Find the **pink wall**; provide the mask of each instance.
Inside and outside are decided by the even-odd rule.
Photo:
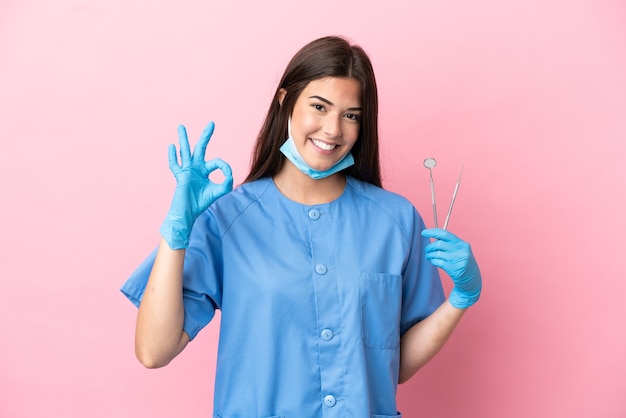
[[[252,143],[277,80],[290,56],[306,42],[325,34],[345,34],[364,46],[374,61],[380,89],[385,185],[408,196],[432,224],[427,173],[420,161],[431,155],[440,161],[435,173],[442,212],[447,205],[460,167],[466,168],[450,229],[471,242],[484,273],[484,297],[468,314],[444,351],[399,392],[401,410],[409,417],[529,418],[626,417],[624,394],[626,327],[624,256],[626,228],[623,216],[626,128],[626,8],[621,1],[584,0],[336,2],[251,1],[246,7],[227,1],[67,0],[61,2],[4,0],[0,4],[0,218],[3,222],[0,248],[0,417],[206,417],[210,409],[218,324],[208,327],[169,368],[145,371],[133,357],[134,308],[117,292],[120,284],[158,240],[158,227],[167,209],[174,183],[167,168],[167,144],[176,141],[176,124],[186,124],[194,140],[210,118],[218,124],[209,152],[232,163],[237,183],[245,177]]]

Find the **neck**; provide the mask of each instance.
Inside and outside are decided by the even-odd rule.
[[[303,173],[294,165],[290,161],[286,160],[279,172],[275,175],[273,179],[276,186],[283,195],[289,199],[302,204],[311,205],[328,203],[340,197],[345,189],[346,181],[345,175],[339,172],[323,179],[314,179]]]

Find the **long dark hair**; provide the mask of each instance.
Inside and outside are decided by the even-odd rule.
[[[284,158],[279,149],[287,138],[287,124],[297,99],[302,91],[311,81],[327,77],[340,77],[356,79],[360,84],[362,115],[358,138],[351,151],[355,161],[354,165],[344,170],[346,174],[377,186],[381,187],[378,139],[378,100],[376,82],[370,59],[361,47],[352,45],[344,39],[336,36],[331,36],[318,39],[306,45],[296,53],[287,66],[272,101],[264,123],[259,133],[252,158],[250,171],[245,182],[275,175],[283,165]],[[286,92],[281,105],[279,101],[282,91]]]

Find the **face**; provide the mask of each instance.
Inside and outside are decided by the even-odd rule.
[[[310,82],[301,93],[294,106],[291,119],[291,134],[298,150],[302,157],[312,168],[322,171],[327,170],[343,157],[349,153],[358,138],[361,115],[361,90],[359,82],[354,79],[346,78],[328,77]]]

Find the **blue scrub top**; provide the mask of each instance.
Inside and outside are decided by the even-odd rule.
[[[349,177],[344,193],[336,200],[326,204],[307,206],[290,200],[280,193],[270,177],[244,184],[216,201],[194,224],[184,262],[184,329],[191,339],[213,318],[215,309],[222,310],[214,400],[214,417],[226,418],[303,417],[397,417],[396,396],[399,369],[400,337],[410,327],[433,312],[445,300],[437,269],[425,259],[423,250],[428,241],[419,234],[426,226],[410,202],[401,196]],[[139,306],[155,256],[155,250],[120,289],[135,305]]]

